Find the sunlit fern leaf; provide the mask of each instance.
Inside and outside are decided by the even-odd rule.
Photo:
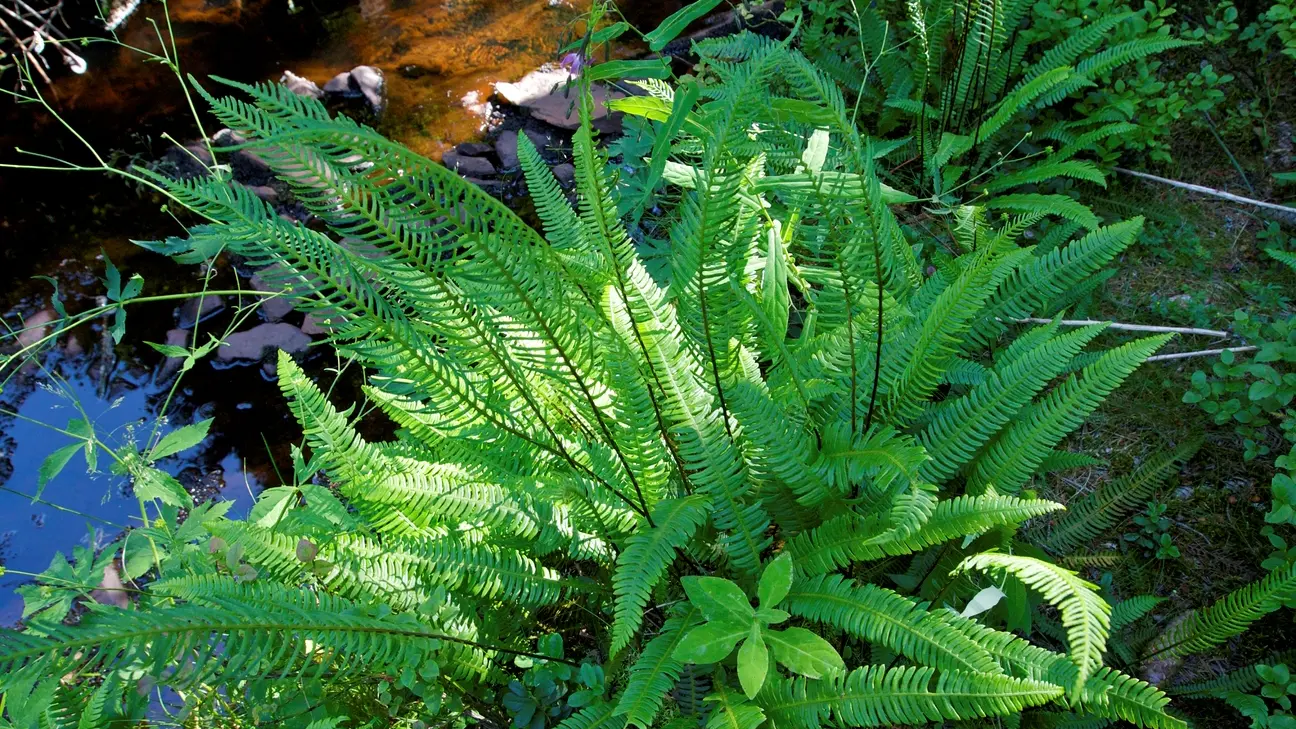
[[[1110,631],[1111,607],[1097,593],[1097,586],[1080,579],[1076,574],[1040,560],[1024,556],[984,553],[967,559],[959,566],[960,571],[969,569],[1012,574],[1038,592],[1061,612],[1063,625],[1066,629],[1071,655],[1079,670],[1070,692],[1073,697],[1078,696],[1089,676],[1102,665],[1102,657]]]
[[[1111,628],[1113,632],[1133,623],[1150,613],[1166,599],[1148,595],[1139,595],[1120,601],[1112,607]]]
[[[655,525],[644,529],[626,540],[626,545],[618,560],[618,567],[612,579],[616,594],[615,620],[612,630],[611,651],[614,655],[622,650],[638,632],[643,620],[643,611],[653,589],[676,558],[678,549],[683,548],[707,518],[706,499],[700,495],[659,502],[652,513]]]
[[[755,729],[765,721],[766,717],[760,706],[747,701],[741,693],[734,692],[723,685],[716,685],[712,693],[705,698],[711,712],[705,725],[706,729]]]
[[[826,725],[868,727],[937,722],[944,720],[969,719],[1018,713],[1027,707],[1046,703],[1062,695],[1062,688],[1041,681],[991,674],[975,674],[916,667],[867,666],[820,680],[770,678],[770,683],[755,699],[776,726],[792,729],[818,729]]]
[[[832,573],[796,582],[788,596],[788,610],[794,615],[838,628],[861,640],[884,645],[917,662],[940,669],[958,670],[971,673],[999,673],[998,666],[987,652],[946,622],[938,612],[929,612],[915,602],[892,591],[872,585],[860,585]]]
[[[1101,404],[1103,400],[1152,354],[1170,339],[1172,335],[1161,335],[1134,341],[1104,353],[1097,361],[1084,369],[1081,377],[1071,376],[1062,384],[1050,391],[1036,407],[1006,430],[976,461],[969,481],[973,488],[982,488],[991,485],[1004,490],[1014,491],[1022,487],[1055,446]]]
[[[1048,340],[989,371],[985,381],[970,390],[968,394],[947,403],[919,436],[932,458],[922,465],[922,477],[938,482],[950,477],[1011,421],[1081,349],[1104,329],[1106,325],[1093,325]]]
[[[145,611],[129,610],[102,612],[88,616],[75,628],[52,628],[46,636],[8,631],[0,632],[0,665],[8,675],[34,666],[54,680],[71,671],[93,671],[121,660],[122,655],[134,656],[148,665],[174,667],[158,683],[178,688],[215,681],[306,675],[336,666],[352,666],[375,672],[421,662],[434,654],[438,636],[411,614],[393,614],[331,596],[283,587],[255,587],[258,592],[273,592],[273,600],[249,600],[255,594],[250,586],[237,587],[230,583],[223,598],[208,597],[207,605],[182,605]]]

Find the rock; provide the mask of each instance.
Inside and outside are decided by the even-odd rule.
[[[293,93],[301,96],[319,99],[323,99],[324,93],[313,81],[297,75],[291,71],[285,70],[279,82],[287,87]]]
[[[1180,486],[1174,492],[1174,497],[1181,501],[1187,501],[1193,498],[1194,490],[1191,486]]]
[[[327,94],[350,95],[351,91],[351,74],[349,71],[337,74],[323,86],[322,91]]]
[[[518,135],[516,131],[509,130],[501,133],[495,143],[495,152],[503,169],[513,169],[519,167],[518,148]]]
[[[227,128],[223,128],[212,135],[211,139],[214,145],[220,147],[240,145],[246,142],[246,139],[237,133]]]
[[[488,180],[471,177],[464,177],[465,180],[480,188],[484,191],[494,196],[500,194],[504,189],[504,183],[497,180]]]
[[[131,600],[123,582],[119,571],[115,563],[110,563],[104,567],[102,580],[99,588],[91,591],[91,598],[97,603],[115,606],[123,609],[130,608]]]
[[[274,174],[269,164],[249,150],[243,149],[230,154],[229,163],[235,180],[249,186],[256,186],[267,185],[275,179]]]
[[[619,112],[615,112],[598,119],[595,119],[592,123],[592,127],[602,135],[607,136],[620,136],[623,132],[623,113]]]
[[[291,300],[283,296],[271,298],[263,298],[260,302],[260,313],[267,321],[274,322],[280,321],[294,310]],[[270,267],[253,276],[250,281],[250,286],[257,291],[277,293],[282,292],[283,288],[266,280],[264,274],[276,267]]]
[[[185,347],[189,342],[189,333],[183,329],[170,329],[165,336],[165,344],[170,346]],[[180,357],[167,357],[159,370],[158,375],[158,380],[164,380],[170,377],[173,373],[179,369],[184,360]]]
[[[386,102],[385,91],[386,93],[385,80],[381,70],[376,67],[364,65],[351,69],[351,83],[357,89],[370,105],[376,114],[380,114],[385,110]]]
[[[16,338],[17,344],[23,349],[34,345],[49,334],[49,325],[57,319],[57,313],[51,309],[43,309],[24,320],[22,328]]]
[[[218,358],[225,361],[242,360],[260,360],[270,350],[282,350],[291,354],[298,354],[306,351],[312,339],[300,329],[284,322],[261,324],[249,330],[231,334],[225,340],[225,344],[217,349]]]
[[[528,109],[532,117],[562,129],[576,129],[579,125],[579,114],[575,107],[576,97],[574,90],[565,88],[570,77],[566,70],[550,68],[534,71],[515,83],[495,83],[496,94],[511,104]],[[597,120],[607,115],[606,102],[611,98],[622,98],[625,94],[618,91],[610,92],[603,84],[594,84],[591,89],[594,105],[591,118]]]
[[[222,297],[212,294],[186,299],[179,309],[178,318],[178,327],[183,330],[193,328],[196,324],[213,316],[223,310],[224,304]]]
[[[311,313],[306,315],[301,328],[304,334],[313,336],[330,334],[332,330],[331,326],[328,324],[329,318],[325,315],[317,313]]]
[[[262,200],[272,205],[277,204],[280,200],[279,192],[273,186],[267,185],[256,185],[252,186],[247,186],[252,193]]]
[[[570,163],[562,163],[553,167],[553,173],[563,187],[571,187],[575,181],[575,167]]]
[[[539,151],[543,153],[551,144],[551,139],[549,135],[541,131],[530,129],[526,129],[525,134],[535,147]]]
[[[478,177],[486,177],[496,175],[496,169],[490,161],[480,157],[472,157],[464,156],[454,151],[444,153],[442,160],[443,164],[450,169],[456,171],[465,176]]]
[[[381,70],[372,66],[358,66],[347,72],[339,73],[327,82],[322,89],[323,93],[344,98],[364,98],[375,114],[381,114],[386,106],[385,91],[386,93],[385,80]]]
[[[490,153],[494,148],[490,145],[478,142],[466,142],[458,145],[454,148],[454,152],[462,156],[475,157],[483,157]]]

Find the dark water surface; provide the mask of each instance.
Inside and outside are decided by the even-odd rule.
[[[320,82],[361,63],[379,66],[387,79],[389,104],[379,127],[415,150],[435,158],[450,145],[475,138],[484,131],[480,103],[490,98],[492,81],[514,80],[556,56],[563,39],[581,30],[579,19],[589,0],[388,0],[297,2],[302,12],[289,14],[286,0],[177,0],[168,4],[185,69],[202,79],[213,73],[243,81],[277,80],[286,69]],[[105,335],[105,322],[96,322],[60,338],[48,356],[9,379],[0,400],[0,506],[0,563],[13,572],[41,572],[57,551],[68,556],[77,544],[105,544],[139,521],[138,504],[122,477],[88,473],[79,454],[44,488],[43,503],[31,502],[44,458],[72,439],[38,423],[62,428],[83,409],[102,439],[115,444],[143,441],[161,417],[171,382],[161,355],[143,343],[162,342],[177,323],[175,305],[158,303],[131,308],[125,341],[115,346]],[[49,317],[51,284],[34,276],[55,278],[70,312],[85,310],[103,293],[104,253],[127,275],[139,272],[145,279],[144,295],[200,290],[200,273],[141,250],[129,241],[181,234],[183,223],[161,209],[161,198],[102,174],[0,170],[0,273],[4,324],[13,331],[34,317]],[[215,418],[209,439],[199,448],[162,464],[198,495],[237,501],[235,512],[246,508],[260,489],[278,484],[289,468],[289,447],[301,437],[269,372],[259,363],[219,368],[206,361],[194,368],[165,410],[164,431],[207,417]],[[190,141],[199,135],[174,78],[123,50],[99,44],[86,49],[90,73],[62,78],[45,92],[67,121],[117,166],[160,159],[173,144],[163,136]],[[0,162],[20,162],[15,146],[86,163],[89,155],[41,109],[0,100]],[[148,18],[163,21],[161,4],[147,4],[122,32],[123,42],[156,51],[159,45]],[[29,578],[12,572],[0,578],[0,624],[12,624],[21,614],[21,601],[11,590]],[[326,382],[335,376],[336,357],[322,347],[305,356],[305,367]],[[647,27],[679,5],[674,2],[623,3]],[[211,284],[213,288],[235,288],[237,272],[225,261]],[[358,397],[358,378],[351,372],[336,391],[341,404]],[[219,333],[233,315],[230,309],[202,326]],[[378,435],[390,426],[377,422],[365,424]],[[205,118],[208,133],[218,125]]]

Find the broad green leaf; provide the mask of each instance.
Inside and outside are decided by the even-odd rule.
[[[145,342],[147,345],[168,357],[175,358],[182,358],[189,356],[189,350],[184,347],[175,345],[161,344],[150,342]]]
[[[764,636],[772,648],[776,660],[794,672],[812,678],[818,678],[836,672],[845,670],[845,664],[839,653],[824,639],[804,628],[789,628],[782,631],[766,630]]]
[[[764,685],[769,664],[768,650],[761,635],[761,628],[757,625],[753,625],[748,638],[743,644],[738,653],[737,666],[739,680],[744,692],[749,699],[754,698]]]
[[[673,655],[676,660],[701,664],[711,664],[722,660],[730,654],[738,641],[750,632],[750,625],[739,626],[713,622],[693,628],[682,638]]]
[[[704,16],[720,4],[720,0],[699,0],[680,9],[668,17],[656,28],[645,36],[651,50],[655,52],[661,50],[668,43],[676,37],[692,22]]]
[[[762,607],[756,610],[755,617],[756,620],[767,624],[776,624],[784,622],[790,617],[789,613],[783,610]]]
[[[289,509],[296,505],[298,492],[295,488],[277,488],[266,490],[253,507],[246,520],[265,528],[272,528],[280,522]]]
[[[172,476],[156,468],[144,467],[134,474],[134,487],[137,498],[144,500],[157,499],[172,506],[193,507],[192,498],[180,483]]]
[[[39,498],[48,482],[57,476],[64,468],[75,454],[84,447],[84,443],[78,442],[60,448],[45,458],[38,470],[38,480],[36,492],[33,498]]]
[[[788,284],[788,265],[781,237],[779,224],[777,219],[768,231],[768,245],[761,286],[762,308],[773,329],[772,336],[779,341],[786,338],[790,318],[791,300]],[[762,604],[766,604],[762,598]]]
[[[616,39],[630,29],[630,25],[624,21],[620,21],[614,24],[596,31],[589,36],[589,46],[595,46]],[[564,52],[575,50],[585,44],[585,37],[579,37],[560,49]]]
[[[813,174],[818,174],[823,170],[829,148],[829,133],[827,129],[821,128],[815,130],[808,141],[807,146],[802,156],[802,160],[807,170]]]
[[[754,611],[747,597],[735,583],[722,578],[691,576],[683,578],[682,584],[691,603],[699,608],[705,618],[710,621],[719,621],[742,626],[744,630],[753,622]]]
[[[968,618],[984,613],[995,607],[1005,596],[1004,592],[995,586],[991,585],[978,592],[968,603],[960,614],[961,617]]]
[[[135,580],[149,571],[154,566],[153,549],[146,539],[127,539],[123,548],[123,566],[122,577],[128,580]]]
[[[671,104],[669,116],[665,120],[654,141],[643,194],[636,204],[636,214],[651,206],[657,184],[663,175],[669,156],[672,141],[681,129],[700,93],[700,87],[695,83],[689,82],[679,87],[676,91]]]
[[[790,553],[784,552],[765,567],[758,584],[758,600],[762,608],[772,608],[783,600],[789,592],[793,582],[793,567]]]
[[[668,60],[663,58],[647,60],[633,60],[611,61],[596,65],[584,72],[591,81],[610,79],[639,78],[666,79],[671,77],[672,72]]]
[[[153,462],[188,449],[197,445],[205,438],[213,421],[209,418],[200,422],[182,427],[164,436],[153,448],[148,457],[149,461]]]

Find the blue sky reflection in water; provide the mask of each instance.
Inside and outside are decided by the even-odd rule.
[[[74,547],[89,542],[91,527],[100,547],[114,540],[122,529],[140,524],[140,509],[126,478],[107,473],[111,458],[100,452],[98,474],[88,475],[83,454],[75,455],[61,473],[47,484],[41,498],[71,511],[36,502],[8,491],[0,491],[0,560],[7,569],[38,573],[47,568],[56,551],[70,558]],[[62,358],[64,382],[59,386],[30,369],[26,385],[12,383],[3,405],[27,418],[63,428],[70,419],[81,416],[70,397],[78,399],[100,438],[113,445],[147,438],[156,420],[156,410],[170,382],[153,382],[153,372],[119,362],[113,369],[107,394],[101,392],[92,374],[94,368],[80,357]],[[36,493],[40,466],[51,452],[74,441],[70,437],[27,420],[0,415],[0,458],[12,465],[12,473],[3,483],[3,487],[28,494]],[[239,454],[232,450],[225,454],[206,454],[205,462],[219,461],[224,483],[216,498],[238,501],[233,513],[246,510],[262,486],[254,476],[243,471]],[[0,577],[0,625],[13,625],[22,615],[22,599],[13,590],[31,578],[10,573]],[[180,473],[193,464],[203,446],[164,461],[160,465],[188,486],[197,476],[187,479]],[[220,474],[209,468],[202,481],[208,486],[220,484]],[[184,424],[170,421],[162,426],[163,433]],[[206,416],[201,407],[195,415]]]

